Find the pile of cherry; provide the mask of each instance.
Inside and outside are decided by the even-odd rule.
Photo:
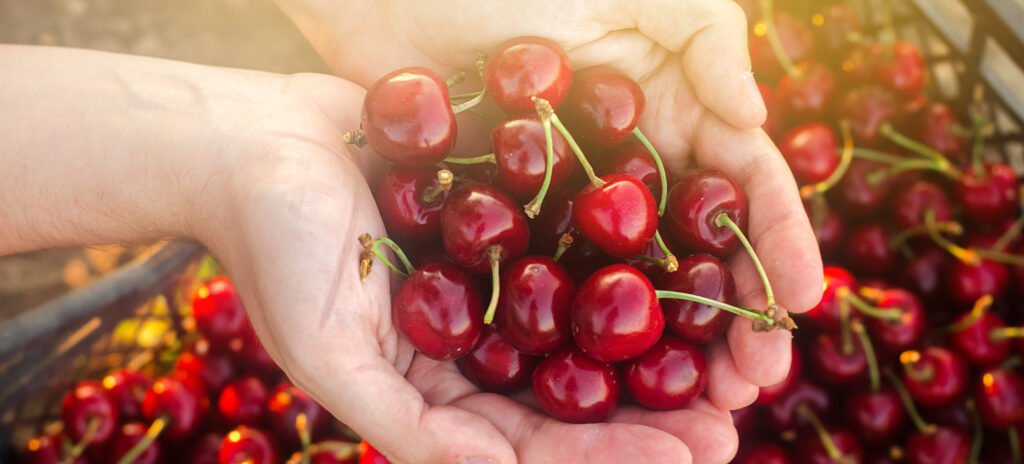
[[[800,319],[790,374],[780,385],[762,389],[756,404],[733,414],[741,434],[740,463],[1004,463],[1020,463],[1024,417],[1024,372],[1021,368],[1024,328],[1024,260],[1017,176],[1008,165],[984,159],[984,138],[992,130],[976,107],[959,116],[945,103],[930,100],[925,91],[929,73],[919,47],[899,40],[865,40],[858,17],[845,3],[815,2],[810,11],[796,7],[774,12],[770,2],[746,2],[751,28],[749,43],[755,72],[771,114],[765,129],[773,137],[796,176],[827,267],[822,302]]]
[[[194,320],[199,336],[192,336],[168,373],[158,377],[122,367],[96,381],[86,380],[75,384],[61,401],[62,426],[29,440],[22,451],[22,462],[32,464],[81,464],[90,463],[147,464],[180,462],[194,464],[279,464],[283,462],[312,464],[386,464],[386,460],[367,443],[356,443],[357,438],[310,397],[288,381],[258,341],[231,282],[226,277],[215,277],[197,290],[192,300]]]

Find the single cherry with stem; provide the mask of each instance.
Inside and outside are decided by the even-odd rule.
[[[811,425],[814,435],[802,439],[800,447],[807,455],[803,456],[804,462],[818,464],[855,464],[863,461],[863,452],[859,441],[854,434],[844,429],[836,427],[829,429],[821,421],[813,409],[804,403],[797,407],[797,413]]]
[[[306,393],[289,382],[285,381],[277,385],[268,398],[266,405],[266,414],[272,430],[278,439],[291,446],[299,445],[305,439],[304,434],[314,439],[324,427],[329,419],[329,413]],[[297,427],[300,415],[302,418],[302,428]]]
[[[844,118],[850,121],[852,133],[859,144],[871,147],[877,147],[881,141],[880,133],[882,126],[891,120],[899,119],[901,111],[897,104],[896,97],[888,89],[878,86],[861,86],[847,92],[840,105],[839,113]]]
[[[220,464],[278,464],[278,451],[268,434],[259,429],[246,426],[241,426],[227,433],[218,454],[218,460]]]
[[[403,240],[421,243],[435,240],[440,234],[440,219],[442,206],[453,183],[454,175],[447,169],[437,170],[433,168],[413,168],[395,165],[381,179],[374,192],[379,212],[386,228],[390,234]]]
[[[679,268],[676,272],[663,274],[659,287],[664,290],[688,293],[732,305],[738,304],[734,280],[731,271],[725,263],[711,254],[697,253],[686,257],[679,261]],[[661,303],[668,329],[685,340],[700,344],[706,343],[723,334],[733,319],[733,314],[708,305],[684,300],[666,300]]]
[[[956,130],[959,124],[956,114],[950,106],[944,103],[935,102],[930,104],[916,114],[912,122],[912,128],[911,132],[914,137],[948,157],[960,156],[964,148],[965,141],[961,134]]]
[[[537,215],[548,190],[560,187],[570,176],[575,166],[575,161],[568,144],[561,134],[553,134],[549,121],[543,121],[539,115],[518,115],[509,117],[496,126],[491,134],[493,161],[496,165],[496,183],[507,193],[518,200],[525,201],[534,198],[525,208],[526,213],[530,218]]]
[[[164,461],[164,449],[159,442],[155,440],[160,430],[151,430],[144,424],[137,422],[130,422],[121,426],[113,439],[110,459],[119,464],[157,464]],[[138,445],[145,440],[145,446]]]
[[[798,409],[807,408],[811,410],[817,415],[826,415],[832,407],[832,397],[821,387],[805,379],[798,379],[794,385],[774,402],[767,406],[767,415],[773,426],[784,431],[807,424],[805,414],[798,413]]]
[[[101,385],[91,381],[82,381],[77,384],[65,396],[61,404],[61,409],[65,434],[72,444],[67,455],[72,459],[77,459],[87,448],[101,446],[113,436],[118,422],[118,411],[115,404]]]
[[[829,384],[838,385],[845,385],[861,380],[868,371],[868,361],[863,344],[853,342],[849,337],[844,336],[845,330],[840,333],[828,333],[820,334],[815,340],[810,351],[810,363],[818,374],[818,379]],[[857,321],[845,323],[851,327]]]
[[[533,392],[541,406],[549,415],[561,421],[575,423],[602,422],[610,416],[618,404],[621,389],[619,375],[614,365],[593,360],[577,349],[566,349],[549,356],[537,366],[532,379]]]
[[[927,320],[926,322],[924,307],[918,298],[913,293],[897,288],[879,290],[863,288],[861,294],[873,293],[872,298],[875,308],[886,312],[887,317],[869,317],[866,321],[870,332],[884,353],[898,353],[917,345],[925,335]],[[893,313],[899,317],[892,317]]]
[[[456,363],[460,371],[466,378],[485,391],[500,393],[512,393],[528,387],[534,370],[541,358],[522,353],[503,339],[492,325],[486,325],[476,347],[465,356],[458,359]]]
[[[153,379],[136,371],[126,368],[120,368],[104,376],[101,382],[108,395],[113,402],[118,413],[119,420],[124,421],[133,420],[141,418],[141,405],[146,392],[150,387]],[[179,365],[182,358],[188,359],[185,355],[179,356]]]
[[[1006,367],[996,367],[983,372],[976,383],[974,397],[978,411],[985,425],[990,428],[997,429],[1005,429],[1018,424],[1024,421],[1024,378],[1013,370]]]
[[[845,406],[846,415],[865,440],[873,442],[884,442],[891,438],[901,431],[906,420],[906,416],[899,395],[894,390],[882,389],[880,373],[877,361],[871,341],[862,324],[855,320],[852,324],[852,329],[858,338],[868,364],[869,382],[869,388],[851,393],[846,399]]]
[[[570,92],[572,86],[573,74],[567,55],[555,42],[539,37],[521,37],[504,42],[487,59],[483,74],[486,88],[489,95],[504,111],[511,114],[529,112],[534,108],[532,98],[542,98],[550,102],[553,108],[558,108]]]
[[[958,355],[946,349],[936,346],[931,346],[921,350],[908,350],[900,354],[899,360],[903,370],[903,382],[914,399],[925,406],[938,407],[946,405],[960,398],[965,391],[967,371],[963,361]]]
[[[971,363],[981,366],[989,366],[1002,362],[1009,356],[1011,348],[1010,339],[1024,336],[1024,331],[1019,328],[1008,328],[1000,317],[988,311],[994,300],[991,295],[984,295],[976,301],[972,310],[964,314],[948,327],[950,343]]]

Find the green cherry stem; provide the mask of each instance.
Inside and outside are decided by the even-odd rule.
[[[461,83],[465,80],[466,76],[465,71],[460,70],[453,74],[446,79],[446,86],[450,88]],[[450,99],[454,99],[459,96],[451,96]]]
[[[971,448],[968,460],[968,463],[973,464],[978,464],[983,442],[983,425],[980,417],[978,413],[973,399],[968,399],[965,404],[971,417],[971,421],[973,426],[973,436]]]
[[[934,210],[929,209],[924,215],[925,225],[933,242],[959,260],[968,265],[977,266],[980,262],[979,254],[972,249],[966,249],[956,244],[942,236],[941,232],[936,222]]]
[[[458,104],[452,105],[452,110],[454,114],[458,114],[462,112],[473,108],[483,101],[487,94],[486,86],[469,100]],[[483,56],[478,56],[475,64],[479,75],[483,81],[483,68],[486,58]]]
[[[976,300],[970,312],[964,317],[958,321],[946,327],[944,331],[946,334],[959,332],[965,330],[976,322],[988,309],[994,301],[992,295],[986,294]]]
[[[844,463],[848,461],[833,441],[828,431],[817,416],[806,403],[801,403],[797,409],[797,413],[810,424],[819,438],[830,459],[834,462],[839,463]]]
[[[452,95],[450,97],[451,100],[462,100],[474,98],[478,96],[482,91],[473,91],[475,92],[470,92]]]
[[[855,319],[851,324],[851,328],[858,337],[864,351],[868,366],[871,391],[878,392],[880,388],[880,378],[879,369],[876,356],[869,336],[862,323]]]
[[[71,461],[77,459],[94,440],[101,424],[101,419],[93,417],[88,421],[86,430],[80,441],[74,444],[70,449],[68,453]]]
[[[546,148],[545,157],[545,172],[542,184],[537,194],[528,204],[524,206],[524,211],[527,216],[532,219],[539,215],[543,202],[550,187],[554,162],[552,125],[551,118],[542,118],[542,124],[544,132]]]
[[[776,306],[776,302],[774,293],[766,272],[762,264],[753,247],[740,227],[724,212],[718,214],[715,219],[715,224],[719,227],[723,227],[733,232],[738,238],[743,247],[752,260],[764,287],[766,299],[766,307],[771,308]]]
[[[881,308],[870,304],[848,289],[844,288],[839,291],[840,298],[845,301],[849,302],[851,306],[858,310],[861,313],[869,317],[890,321],[897,321],[902,317],[903,313],[900,309],[892,308]]]
[[[906,387],[896,374],[886,368],[885,373],[890,382],[893,386],[901,400],[911,420],[918,431],[924,434],[929,435],[935,432],[936,426],[925,421],[917,409],[913,400],[909,392]]]
[[[358,238],[364,250],[360,258],[360,277],[365,281],[370,271],[373,259],[375,257],[380,260],[394,272],[407,278],[415,269],[402,249],[393,241],[387,237],[382,237],[375,240],[368,234],[363,234]],[[392,249],[407,271],[400,270],[380,249],[381,243]]]
[[[502,248],[499,244],[491,247],[487,250],[488,258],[490,262],[491,275],[492,279],[492,291],[490,301],[484,316],[484,324],[491,324],[495,314],[499,300],[500,294],[500,264]]]
[[[445,192],[450,190],[454,181],[454,175],[450,170],[444,169],[437,170],[436,176],[438,183],[437,187],[432,186],[425,189],[421,194],[421,199],[424,203],[429,205],[437,203],[443,196]]]
[[[954,167],[944,155],[933,148],[928,146],[905,135],[896,131],[890,123],[883,123],[880,129],[881,134],[898,145],[916,154],[932,160],[936,163],[952,172],[956,177],[960,177],[961,173]]]
[[[531,97],[535,105],[536,111],[542,122],[548,120],[559,133],[565,138],[581,166],[584,170],[591,184],[597,187],[603,186],[606,182],[596,175],[594,170],[579,146],[575,139],[560,120],[550,103],[545,99],[538,97]]]
[[[850,305],[848,299],[844,298],[839,298],[840,335],[841,341],[841,351],[843,354],[848,356],[853,354],[853,345],[851,331],[850,327],[851,313]]]
[[[132,448],[117,461],[117,464],[130,464],[135,462],[142,453],[158,439],[160,435],[168,424],[170,420],[168,416],[160,416],[152,423],[143,436]]]
[[[834,187],[843,177],[847,171],[852,161],[854,154],[854,149],[852,137],[848,121],[844,120],[840,124],[841,134],[842,132],[843,145],[840,154],[840,163],[832,173],[823,181],[813,184],[801,187],[800,192],[801,197],[806,200],[816,196],[819,196]]]
[[[554,261],[559,261],[564,254],[573,243],[575,238],[569,233],[563,233],[559,240],[558,246],[553,256]]]
[[[495,164],[496,162],[494,152],[474,157],[456,157],[450,156],[445,158],[443,161],[449,164],[464,165],[468,165],[488,163]]]
[[[633,134],[649,152],[655,163],[658,172],[661,189],[658,207],[658,217],[663,216],[666,208],[668,192],[668,184],[666,171],[662,159],[660,155],[648,139],[638,127],[633,128]]]
[[[853,148],[853,157],[855,158],[878,162],[888,164],[898,164],[907,160],[906,159],[892,154],[866,148],[858,147]]]
[[[1004,251],[1011,242],[1020,236],[1022,229],[1024,229],[1024,216],[1021,216],[1001,235],[993,245],[991,249],[1000,252]]]
[[[903,245],[911,238],[923,235],[928,235],[930,230],[927,225],[919,225],[902,230],[890,239],[889,244],[890,248],[897,248]],[[934,229],[941,233],[958,236],[963,234],[963,229],[962,225],[954,221],[947,221],[934,224]]]
[[[675,299],[689,301],[702,304],[732,313],[739,316],[748,318],[758,322],[762,323],[771,328],[783,328],[787,330],[791,330],[790,323],[793,321],[787,317],[782,325],[772,317],[764,312],[752,309],[737,306],[693,294],[666,290],[656,290],[656,297],[659,299]]]
[[[932,160],[922,159],[909,159],[893,165],[887,168],[874,171],[866,176],[867,182],[871,185],[876,185],[882,182],[885,178],[897,175],[903,172],[918,170],[928,170],[940,173],[954,179],[958,178],[952,165],[940,163]]]
[[[655,234],[655,240],[665,257],[664,259],[652,258],[667,272],[672,273],[677,271],[679,266],[678,260],[668,247],[661,236],[660,231],[656,229]]]
[[[772,0],[761,0],[762,15],[762,23],[764,26],[764,32],[773,53],[786,73],[792,78],[798,78],[800,74],[787,54],[775,28],[774,17],[773,4]]]

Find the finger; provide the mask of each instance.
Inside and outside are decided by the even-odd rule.
[[[635,408],[623,408],[613,416],[613,421],[642,424],[661,430],[673,435],[682,441],[690,451],[694,462],[705,463],[727,463],[735,456],[738,446],[738,436],[730,415],[714,406],[706,400],[698,399],[686,408],[672,411],[652,411]]]
[[[732,358],[739,373],[752,384],[758,387],[775,385],[783,380],[788,372],[791,361],[791,351],[792,335],[789,331],[779,330],[768,332],[754,332],[750,318],[736,318],[732,323],[727,333],[727,341]],[[754,400],[758,392],[755,390]]]
[[[709,400],[718,408],[728,411],[739,409],[751,404],[756,398],[758,393],[758,387],[750,382],[745,376],[741,374],[735,363],[734,358],[725,342],[716,342],[710,348],[709,353],[708,386],[706,393]]]

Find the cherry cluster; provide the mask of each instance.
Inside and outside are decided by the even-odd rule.
[[[601,422],[609,417],[623,398],[650,409],[682,409],[705,390],[707,380],[704,344],[721,337],[735,315],[754,319],[754,330],[793,329],[792,321],[778,308],[760,262],[744,234],[748,211],[744,191],[723,172],[696,168],[675,180],[665,171],[660,156],[637,125],[646,96],[634,79],[607,67],[573,70],[564,51],[546,38],[523,37],[506,42],[477,62],[483,90],[451,96],[448,81],[429,69],[405,67],[377,80],[365,97],[360,129],[345,134],[349,143],[365,144],[392,164],[373,191],[389,236],[361,236],[360,274],[366,279],[378,259],[406,279],[391,302],[393,323],[421,355],[440,361],[454,360],[463,374],[484,391],[510,394],[528,387],[548,415],[567,422]],[[467,157],[451,155],[457,134],[456,113],[476,110],[483,101],[493,102],[505,118],[492,124],[490,153]],[[723,260],[742,247],[749,252],[764,282],[766,305],[760,309],[739,306],[732,274]],[[672,250],[690,253],[679,260]],[[394,265],[388,249],[402,262]]]
[[[175,462],[222,464],[278,464],[282,462],[316,464],[387,464],[386,460],[366,443],[355,443],[358,439],[309,396],[288,381],[258,341],[232,283],[225,277],[214,277],[198,289],[192,299],[193,316],[198,333],[177,356],[173,368],[163,376],[154,376],[132,368],[118,368],[98,381],[79,381],[65,396],[61,404],[62,428],[30,439],[23,450],[22,462],[33,464],[84,464],[88,463],[153,464]]]
[[[762,389],[755,405],[733,413],[741,433],[740,463],[1022,463],[1020,426],[1024,425],[1024,372],[1021,367],[1024,314],[1020,310],[1024,287],[1024,246],[1017,174],[1006,163],[985,158],[984,139],[993,129],[982,116],[980,98],[963,116],[925,92],[930,73],[918,46],[895,39],[890,26],[882,28],[879,40],[866,40],[859,17],[846,3],[815,2],[810,9],[795,7],[774,12],[772,1],[746,2],[752,25],[749,46],[770,117],[764,128],[774,138],[795,175],[826,264],[823,299],[805,315],[795,344],[791,372],[781,384]]]

